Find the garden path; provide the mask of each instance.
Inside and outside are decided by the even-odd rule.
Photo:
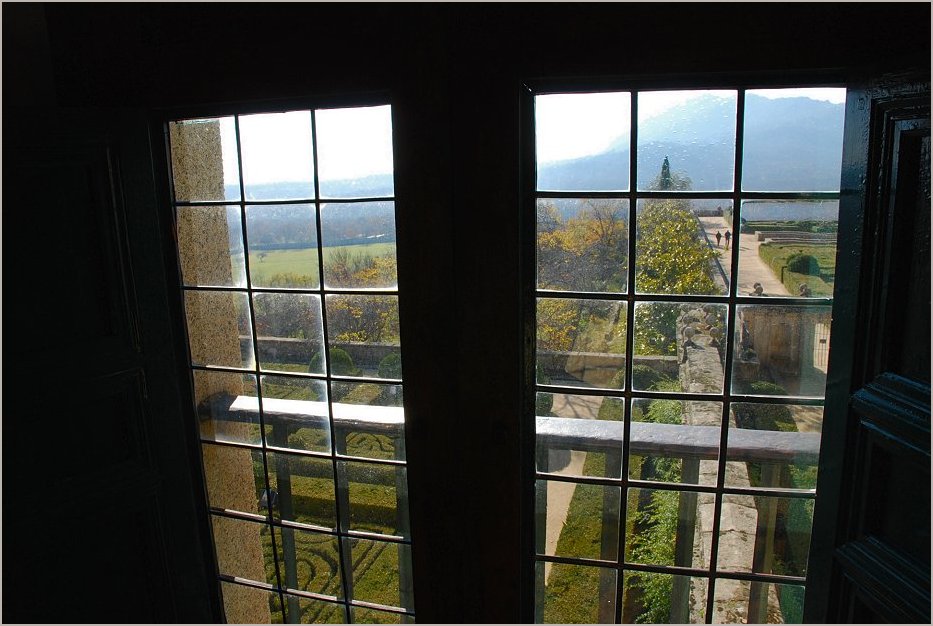
[[[552,481],[548,485],[547,497],[546,554],[554,554],[562,530],[567,517],[576,484]],[[553,414],[557,416],[587,419],[596,419],[603,397],[598,397],[561,394],[554,394]],[[586,453],[581,451],[570,451],[570,463],[557,473],[566,474],[582,475]],[[545,584],[547,584],[552,564],[545,562]]]
[[[754,233],[741,234],[739,239],[740,253],[740,268],[737,291],[737,295],[747,295],[752,289],[755,282],[761,283],[764,291],[767,295],[782,296],[791,295],[765,262],[761,260],[758,254],[760,243]],[[723,217],[713,216],[704,216],[698,218],[706,233],[708,241],[712,242],[713,248],[719,253],[722,266],[727,276],[731,276],[731,250],[725,250],[725,240],[723,239],[720,247],[715,247],[715,234],[718,230],[722,233],[729,229],[727,223]],[[734,236],[731,244],[735,243]]]

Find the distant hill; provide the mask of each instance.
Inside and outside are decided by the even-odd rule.
[[[762,191],[809,191],[838,189],[841,169],[841,140],[843,128],[843,105],[803,98],[770,99],[750,94],[746,98],[745,157],[743,172],[743,189]],[[735,101],[710,95],[670,109],[644,122],[639,128],[638,188],[645,189],[658,174],[664,157],[669,156],[672,170],[687,175],[692,181],[694,190],[731,190],[734,159]],[[629,135],[614,139],[607,151],[600,154],[542,165],[538,172],[538,188],[552,190],[610,190],[628,187]]]

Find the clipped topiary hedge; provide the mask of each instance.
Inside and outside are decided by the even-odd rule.
[[[360,370],[356,368],[350,355],[345,350],[335,347],[330,349],[330,356],[331,374],[353,376],[358,375]],[[324,356],[323,351],[318,351],[313,355],[309,365],[309,372],[314,373],[320,373],[324,371]]]
[[[378,366],[378,375],[381,378],[396,379],[402,379],[401,359],[400,354],[395,352],[391,352],[384,357],[380,362]]]
[[[820,276],[820,269],[818,261],[814,256],[807,254],[796,253],[787,258],[787,267],[792,272],[813,276]]]

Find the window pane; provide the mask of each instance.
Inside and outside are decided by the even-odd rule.
[[[728,191],[733,188],[737,96],[735,91],[660,91],[638,93],[638,188],[652,190]]]
[[[636,291],[640,293],[661,294],[700,294],[720,295],[728,293],[728,286],[724,271],[729,264],[728,255],[721,255],[715,245],[715,239],[707,237],[705,225],[700,220],[698,214],[717,213],[717,209],[711,209],[709,204],[693,206],[695,201],[671,198],[642,200],[638,202],[636,246]],[[715,201],[718,207],[724,206],[726,201]]]
[[[280,598],[278,593],[228,582],[222,580],[221,585],[224,607],[224,611],[227,623],[283,623],[283,618],[280,606]]]
[[[356,530],[382,534],[407,537],[408,533],[407,523],[408,511],[407,473],[405,467],[367,463],[339,461],[338,466],[338,487],[346,491],[349,504],[342,530]]]
[[[840,187],[845,88],[830,89],[772,89],[750,90],[746,92],[742,189],[748,191],[838,191]]]
[[[709,567],[710,543],[710,532],[696,532],[698,522],[702,523],[704,516],[698,514],[698,502],[700,494],[696,492],[653,489],[629,488],[627,498],[627,528],[631,529],[626,548],[626,561],[636,563],[654,565],[693,567],[703,569]]]
[[[301,590],[342,599],[341,568],[337,543],[338,539],[334,535],[288,528],[275,528],[276,546],[283,588]]]
[[[336,525],[333,465],[331,460],[276,452],[267,452],[270,485],[273,492],[272,505],[273,513],[276,518],[333,529]]]
[[[629,175],[631,112],[631,95],[626,92],[614,93],[564,94],[535,96],[537,189],[561,191],[590,190],[627,190],[629,186]]]
[[[822,396],[825,391],[832,309],[828,306],[741,305],[737,307],[735,357],[732,384],[733,393],[773,396]]]
[[[203,444],[202,449],[202,457],[209,503],[211,507],[254,514],[266,514],[262,510],[262,502],[266,487],[262,456],[261,451],[229,446]],[[251,475],[239,475],[240,480],[231,480],[229,467],[252,467]]]
[[[307,204],[247,206],[246,218],[250,252],[250,279],[253,287],[289,288],[316,288],[319,284],[319,278],[316,223],[314,205]]]
[[[349,549],[353,565],[352,579],[353,591],[353,600],[368,602],[399,608],[412,609],[411,566],[410,545],[399,543],[393,543],[354,538],[345,538],[344,545]]]
[[[751,624],[755,623],[784,624],[803,623],[804,586],[760,583],[719,578],[715,584],[714,604],[717,608],[722,623]],[[753,596],[755,601],[751,602]]]
[[[738,295],[786,296],[793,297],[832,297],[835,273],[839,201],[835,200],[821,201],[744,201],[742,205]]]
[[[626,351],[626,304],[622,302],[582,299],[556,298],[538,298],[537,304],[537,383],[585,387],[623,388]]]
[[[398,309],[398,297],[393,295],[328,295],[326,299],[328,340],[330,347],[330,361],[333,374],[348,376],[377,376],[383,361],[392,353],[399,354],[400,336]],[[383,367],[390,367],[388,362]]]
[[[323,624],[346,623],[345,605],[286,594],[286,614],[288,618],[288,623],[317,624]]]
[[[235,206],[210,207],[206,206],[190,207],[181,206],[177,210],[177,235],[179,239],[179,257],[184,285],[189,286],[229,286],[244,287],[246,282],[240,209]],[[211,250],[214,254],[206,255],[204,250]]]
[[[622,624],[662,624],[705,623],[706,589],[706,579],[701,578],[646,572],[638,572],[628,571],[624,575]]]
[[[271,527],[265,524],[244,520],[212,515],[211,520],[219,570],[221,574],[277,585],[275,565],[272,552]]]
[[[624,400],[619,398],[569,394],[557,394],[538,392],[536,401],[537,429],[537,442],[536,463],[538,471],[567,475],[578,475],[618,478],[621,473],[621,461],[624,436]]]
[[[578,623],[615,623],[615,603],[617,572],[613,569],[556,563],[547,563],[538,561],[536,565],[538,580],[544,582],[544,589],[539,585],[536,592],[536,623],[553,623],[557,624]]]
[[[351,609],[354,623],[381,624],[391,624],[414,623],[412,619],[407,617],[403,614],[354,606]]]
[[[240,199],[239,176],[234,119],[230,117],[173,122],[169,124],[172,162],[172,180],[176,201],[234,201]]]
[[[258,412],[233,412],[229,410],[232,400],[240,395],[256,397],[256,384],[254,375],[225,372],[210,372],[195,369],[193,376],[195,397],[198,402],[198,412],[200,431],[202,440],[251,444],[257,445],[261,444],[260,424]]]
[[[634,399],[632,407],[632,416],[629,469],[629,477],[638,480],[710,485],[715,487],[718,470],[718,464],[722,403],[667,399]]]
[[[333,382],[331,386],[338,453],[369,458],[405,460],[405,455],[403,426],[404,421],[402,385],[385,385],[373,383],[351,383]]]
[[[653,302],[638,302],[635,306],[635,362],[633,366],[633,388],[646,390],[694,393],[721,393],[723,388],[723,376],[727,306],[719,304]]]
[[[539,289],[565,289],[579,291],[602,291],[625,292],[628,278],[628,200],[573,199],[549,198],[537,200],[537,280]]]
[[[305,378],[278,376],[262,376],[261,381],[263,397],[263,406],[267,443],[271,446],[328,453],[330,449],[330,428],[328,416],[327,393],[327,386],[325,381]]]
[[[386,201],[361,203],[328,203],[321,206],[325,285],[329,288],[397,288],[397,270],[395,246],[395,203]]]
[[[323,333],[320,296],[286,293],[259,293],[253,295],[253,301],[260,366],[264,370],[296,371],[323,374]]]
[[[537,480],[535,490],[547,492],[546,522],[543,536],[537,536],[537,553],[551,556],[580,557],[617,561],[618,553],[619,516],[621,496],[621,488],[596,485],[580,484],[558,481]]]
[[[249,306],[246,294],[242,293],[217,291],[185,291],[185,308],[192,365],[210,365],[249,369],[255,368],[255,363],[252,342],[252,333],[249,316]]]
[[[733,421],[730,425],[727,460],[726,484],[738,486],[777,487],[796,489],[815,489],[817,476],[823,407],[786,404],[734,403],[731,408]]]
[[[394,195],[391,110],[389,106],[320,110],[316,112],[316,125],[318,136],[318,153],[321,196],[327,198],[365,197],[381,197]]]
[[[720,542],[717,565],[718,571],[731,571],[798,576],[805,577],[812,524],[813,500],[806,498],[724,495],[720,523]]]
[[[314,172],[311,115],[307,110],[293,112],[247,115],[239,117],[240,137],[246,200],[310,199],[314,197]]]

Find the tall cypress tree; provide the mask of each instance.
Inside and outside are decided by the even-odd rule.
[[[661,190],[669,190],[673,189],[673,180],[671,174],[668,156],[665,156],[662,165],[658,188]]]

